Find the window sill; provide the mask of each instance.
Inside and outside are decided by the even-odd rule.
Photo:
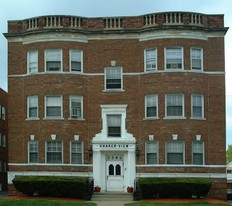
[[[169,116],[171,117],[167,116],[162,119],[167,120],[185,120],[186,118],[187,117],[173,116]]]
[[[201,73],[203,72],[203,69],[195,69],[191,68],[192,73],[193,72],[197,72],[198,74],[198,72]]]
[[[146,120],[144,121],[149,120],[147,121],[152,120],[159,120],[161,118],[157,117],[146,117],[142,120]]]
[[[114,93],[125,92],[125,90],[121,89],[107,89],[103,90],[103,92],[108,93]]]
[[[40,118],[27,118],[26,121],[36,121],[40,120]]]
[[[206,120],[206,118],[196,117],[190,117],[190,120],[198,120],[202,121]]]
[[[72,74],[83,74],[83,71],[74,71],[70,70],[69,72]]]
[[[182,69],[184,68],[174,69],[167,69],[166,67],[165,71],[168,72],[183,72],[187,70]]]
[[[85,119],[83,118],[70,118],[72,117],[68,118],[68,120],[75,121],[85,121]]]
[[[59,120],[57,121],[61,120],[65,120],[64,119],[63,117],[46,117],[42,119],[45,120],[53,120],[51,121],[55,120]]]
[[[146,68],[144,72],[147,73],[153,73],[158,72],[158,69],[154,69],[146,70]]]

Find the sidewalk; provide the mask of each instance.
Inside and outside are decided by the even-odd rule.
[[[97,206],[124,206],[124,204],[130,203],[132,202],[118,201],[90,201],[97,204]]]

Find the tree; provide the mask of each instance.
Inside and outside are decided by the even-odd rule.
[[[231,161],[232,163],[232,145],[228,145],[226,152],[226,162],[228,165]]]

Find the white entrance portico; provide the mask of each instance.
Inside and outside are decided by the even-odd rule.
[[[126,109],[127,105],[101,105],[102,112],[103,128],[101,132],[94,137],[92,141],[93,155],[93,171],[94,185],[101,187],[102,191],[122,191],[126,192],[128,186],[133,186],[135,177],[135,157],[136,141],[132,134],[127,133],[126,128],[125,122],[126,118]]]

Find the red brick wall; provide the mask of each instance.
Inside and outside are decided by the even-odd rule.
[[[7,151],[8,145],[8,136],[7,119],[8,106],[7,103],[7,93],[3,90],[0,87],[0,105],[4,107],[5,107],[6,111],[6,121],[4,120],[0,117],[0,133],[6,137],[6,147],[0,146],[0,161],[2,161],[2,163],[6,162],[6,163],[8,162],[7,157],[8,149]],[[5,172],[0,171],[0,182],[2,185],[2,190],[7,190],[7,173]],[[0,115],[1,117],[1,112]]]

